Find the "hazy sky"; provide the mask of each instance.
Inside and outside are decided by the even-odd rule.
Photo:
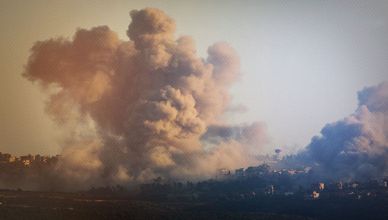
[[[317,134],[326,123],[338,120],[353,112],[356,107],[356,92],[365,86],[375,84],[388,79],[388,1],[213,1],[209,3],[205,1],[54,1],[36,0],[32,1],[2,0],[0,4],[0,101],[0,151],[17,154],[34,153],[54,154],[59,152],[58,140],[61,133],[44,112],[45,98],[36,86],[21,77],[31,47],[35,41],[60,36],[71,37],[77,27],[88,28],[99,25],[107,25],[113,30],[118,32],[121,38],[126,40],[126,31],[130,20],[128,12],[133,9],[139,9],[147,6],[160,8],[174,18],[177,24],[177,35],[190,35],[195,39],[199,53],[205,56],[207,47],[216,41],[226,41],[236,49],[241,58],[243,77],[233,88],[234,103],[245,105],[249,111],[231,116],[228,120],[235,122],[246,122],[257,120],[266,122],[272,139],[272,147],[280,146],[289,151],[305,146],[313,135]]]

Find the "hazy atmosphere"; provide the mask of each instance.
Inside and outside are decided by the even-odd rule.
[[[0,219],[76,219],[110,220],[114,219],[219,220],[231,219],[312,220],[387,220],[388,214],[388,1],[104,1],[100,0],[82,1],[0,1],[0,158]]]
[[[130,10],[148,7],[157,7],[173,18],[176,23],[175,37],[190,35],[195,42],[199,56],[206,58],[207,47],[218,41],[227,42],[235,51],[241,62],[241,74],[232,85],[230,93],[232,103],[225,113],[225,120],[231,123],[249,123],[256,121],[266,124],[269,141],[260,149],[264,153],[272,152],[276,147],[292,152],[307,145],[312,137],[318,133],[325,124],[345,117],[353,112],[357,107],[357,92],[365,87],[377,84],[388,78],[386,71],[388,64],[388,35],[387,16],[388,4],[384,1],[365,2],[361,1],[247,1],[243,4],[236,1],[215,1],[205,4],[195,1],[190,2],[170,1],[153,2],[143,1],[67,1],[63,2],[47,1],[1,1],[0,6],[0,23],[3,30],[0,45],[1,68],[0,93],[0,150],[18,155],[30,153],[58,154],[63,144],[64,133],[44,110],[48,97],[34,84],[22,77],[32,47],[36,41],[57,37],[65,37],[71,39],[78,27],[88,29],[101,25],[107,25],[122,41],[127,39],[126,31],[131,20],[128,14]]]

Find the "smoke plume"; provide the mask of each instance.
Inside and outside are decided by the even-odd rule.
[[[322,175],[334,178],[360,179],[373,178],[379,178],[388,175],[388,82],[384,82],[379,85],[365,88],[358,93],[358,97],[359,105],[355,113],[339,121],[328,124],[321,130],[321,135],[313,138],[305,151],[298,155],[295,159],[307,162],[313,165]]]
[[[60,163],[57,169],[69,182],[95,184],[122,183],[146,181],[159,176],[178,179],[207,177],[220,168],[235,168],[248,165],[256,162],[252,152],[258,152],[259,147],[266,142],[265,127],[261,124],[230,126],[221,121],[221,117],[230,107],[229,87],[239,78],[239,59],[234,49],[225,43],[216,43],[208,48],[208,57],[204,59],[197,56],[193,39],[187,36],[174,38],[175,22],[163,12],[157,9],[147,8],[142,10],[133,10],[130,14],[132,20],[127,31],[128,41],[120,40],[117,35],[106,26],[95,27],[89,30],[79,28],[72,39],[57,38],[35,43],[31,51],[24,75],[28,79],[39,84],[45,93],[49,95],[46,107],[47,112],[61,127],[69,132],[65,142]]]

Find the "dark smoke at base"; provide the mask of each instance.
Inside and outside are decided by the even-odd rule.
[[[194,179],[211,177],[219,168],[233,169],[259,163],[251,152],[260,152],[259,145],[265,144],[267,139],[264,125],[257,123],[239,126],[244,130],[242,135],[223,137],[218,134],[212,134],[215,127],[229,127],[221,120],[221,116],[230,109],[229,87],[239,78],[239,60],[234,50],[227,43],[217,43],[209,47],[206,60],[197,56],[194,41],[188,36],[174,38],[175,22],[160,10],[151,8],[136,10],[130,12],[132,21],[127,30],[129,41],[120,40],[117,35],[106,26],[77,30],[72,40],[59,38],[38,42],[33,46],[24,75],[30,81],[37,82],[49,97],[46,107],[47,112],[69,136],[64,138],[62,157],[55,171],[61,183],[67,187],[87,187],[91,185],[122,184],[147,181],[159,176],[175,179]],[[230,126],[233,131],[235,126]],[[212,141],[216,137],[217,142]]]
[[[287,158],[281,162],[283,166],[294,166],[297,164],[300,166],[312,166],[317,177],[321,178],[349,180],[364,180],[384,177],[388,175],[388,81],[375,86],[365,88],[358,93],[358,108],[353,114],[339,121],[328,124],[321,130],[321,135],[313,137],[309,145],[300,153],[294,156]]]

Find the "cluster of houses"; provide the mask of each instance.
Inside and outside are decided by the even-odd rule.
[[[242,168],[235,170],[233,174],[230,170],[224,169],[219,170],[216,180],[230,180],[249,177],[260,177],[270,182],[272,181],[275,183],[268,184],[267,187],[263,188],[256,192],[248,193],[250,197],[258,195],[258,193],[267,195],[290,196],[298,196],[303,195],[304,198],[308,200],[315,200],[325,198],[353,198],[358,199],[377,196],[381,195],[388,196],[388,177],[377,180],[369,180],[365,182],[351,181],[347,182],[337,181],[326,181],[318,182],[302,187],[296,182],[309,179],[309,174],[311,170],[311,167],[307,167],[300,169],[289,169],[271,170],[269,166],[263,163],[262,165],[255,167]],[[281,181],[278,181],[280,176],[287,176],[292,183],[288,185]]]
[[[262,164],[262,165],[257,166],[253,166],[243,169],[245,168],[240,168],[235,170],[233,175],[232,170],[226,169],[220,169],[217,174],[217,178],[243,177],[256,176],[260,176],[269,174],[278,175],[287,174],[287,175],[308,174],[311,169],[311,167],[306,167],[302,169],[289,169],[271,170],[270,166],[266,164]]]
[[[28,167],[34,164],[52,164],[57,162],[60,156],[61,155],[51,156],[43,156],[38,154],[36,155],[24,155],[19,157],[6,153],[1,153],[0,151],[0,166],[3,165],[20,165],[26,167]]]
[[[331,182],[327,184],[324,182],[319,182],[312,184],[310,188],[308,188],[302,192],[304,194],[304,198],[308,200],[316,200],[322,198],[326,199],[335,198],[349,198],[360,199],[369,197],[384,196],[388,196],[388,178],[384,178],[379,180],[372,180],[365,182],[359,182],[355,181],[345,182],[340,181],[336,182]],[[278,192],[287,196],[291,196],[301,192],[288,191],[283,192]],[[268,187],[271,189],[272,194],[276,194],[276,189],[272,184]]]
[[[339,198],[337,197],[346,198],[346,197],[351,198],[360,199],[369,197],[384,196],[388,195],[388,178],[384,178],[379,180],[371,180],[364,182],[351,181],[345,183],[341,181],[337,182],[333,182],[325,185],[325,183],[321,182],[314,184],[311,188],[312,192],[309,198],[313,199],[326,198]]]

